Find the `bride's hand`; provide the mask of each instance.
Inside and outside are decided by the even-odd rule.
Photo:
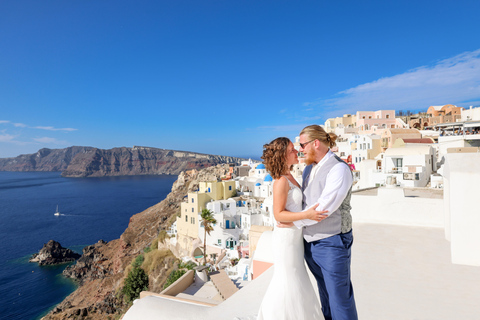
[[[326,218],[329,216],[324,214],[328,212],[328,211],[329,210],[319,211],[314,210],[318,207],[319,204],[315,204],[315,205],[305,211],[306,217],[308,219],[316,221],[321,221]]]

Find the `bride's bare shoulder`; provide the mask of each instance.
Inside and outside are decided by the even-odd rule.
[[[282,176],[275,180],[275,181],[273,185],[274,190],[280,190],[289,189],[289,184],[287,178],[283,176]]]

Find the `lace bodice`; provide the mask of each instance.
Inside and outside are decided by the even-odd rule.
[[[302,211],[302,203],[303,195],[301,189],[290,181],[291,180],[287,179],[288,183],[289,183],[290,189],[288,193],[287,201],[285,209],[291,212],[298,212]]]

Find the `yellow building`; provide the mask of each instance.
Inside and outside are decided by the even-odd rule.
[[[227,199],[231,197],[235,194],[235,181],[231,180],[226,180],[228,181],[216,182],[217,181],[211,182],[199,182],[199,192],[208,193],[213,200],[218,200]]]
[[[199,182],[199,191],[188,193],[187,196],[187,200],[181,203],[180,216],[176,218],[177,234],[177,242],[180,247],[179,250],[186,255],[192,255],[199,242],[198,235],[200,224],[202,210],[206,208],[206,204],[212,200],[216,201],[217,200],[228,199],[235,195],[236,191],[235,186],[235,181],[229,180],[228,181],[216,182],[217,181],[207,182]]]

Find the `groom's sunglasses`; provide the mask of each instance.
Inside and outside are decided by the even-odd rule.
[[[307,145],[312,142],[316,140],[317,139],[312,139],[314,140],[311,140],[307,142],[303,143],[299,143],[302,149],[304,149],[306,146]]]

